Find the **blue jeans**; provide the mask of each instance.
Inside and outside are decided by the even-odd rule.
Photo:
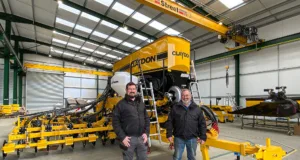
[[[187,156],[188,160],[196,160],[196,156],[197,142],[197,138],[189,139],[191,140],[186,140],[176,137],[175,137],[174,141],[174,145],[175,151],[173,156],[173,160],[181,160],[183,151],[184,151],[186,145],[187,149]]]

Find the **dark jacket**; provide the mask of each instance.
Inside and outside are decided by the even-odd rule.
[[[123,141],[126,136],[136,136],[138,137],[145,133],[149,136],[150,119],[149,118],[144,104],[141,99],[141,97],[136,97],[134,101],[133,101],[126,95],[123,99],[119,101],[115,107],[113,112],[112,123],[114,130],[118,138],[122,141]]]
[[[182,102],[182,101],[179,102],[175,104],[174,104],[169,114],[166,126],[167,128],[167,138],[172,136],[172,132],[175,137],[178,137],[187,140],[198,137],[202,140],[206,141],[207,138],[206,133],[206,122],[204,117],[202,111],[199,106],[192,102],[188,108],[186,108]]]

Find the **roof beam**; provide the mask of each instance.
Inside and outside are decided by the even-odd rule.
[[[50,30],[54,31],[54,30],[63,34],[70,36],[87,41],[97,44],[101,46],[102,45],[106,46],[112,49],[118,50],[126,53],[126,51],[115,47],[107,44],[101,43],[97,41],[79,35],[73,34],[73,33],[49,26],[38,22],[34,22],[31,20],[18,16],[1,12],[0,13],[0,19],[6,20],[10,20],[10,21],[18,23],[33,24],[39,27]]]
[[[30,50],[24,49],[20,49],[20,53],[25,54],[35,54],[40,55],[45,57],[49,57],[46,54]],[[81,65],[83,64],[81,62],[69,60],[62,57],[57,56],[53,55],[52,54],[52,58],[53,58],[67,62],[73,63]],[[108,71],[112,72],[111,71],[113,70],[109,69],[100,67],[96,65],[90,64],[86,64],[86,66],[87,66],[103,70]]]
[[[206,16],[211,19],[217,22],[221,21],[217,18],[211,15],[209,15],[211,14],[207,12],[201,7],[195,5],[197,4],[195,4],[189,0],[176,0],[179,2],[185,5],[190,8],[193,8],[193,10],[204,16]]]
[[[124,25],[123,23],[116,20],[103,15],[99,13],[84,7],[68,0],[62,0],[62,1],[64,4],[79,10],[83,12],[85,12],[94,16],[101,19],[122,27]],[[126,25],[128,30],[133,31],[131,32],[137,33],[144,36],[149,38],[150,39],[157,39],[157,38],[151,35],[134,28],[130,26]]]
[[[16,42],[16,40],[20,42],[31,42],[42,45],[50,47],[52,47],[65,51],[73,52],[74,53],[86,55],[87,54],[76,51],[68,49],[66,49],[63,47],[59,46],[44,42],[40,41],[36,41],[33,39],[27,38],[25,37],[12,35],[11,38],[11,40],[15,40]],[[112,60],[107,59],[103,59],[109,62]],[[99,57],[98,59],[100,59]]]

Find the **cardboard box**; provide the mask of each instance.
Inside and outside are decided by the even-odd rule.
[[[294,135],[300,135],[300,125],[294,125]]]

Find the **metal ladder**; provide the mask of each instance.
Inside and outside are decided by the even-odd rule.
[[[152,124],[156,124],[157,132],[158,133],[155,133],[149,134],[148,142],[148,146],[151,147],[151,142],[150,137],[154,136],[158,136],[158,137],[160,144],[162,140],[161,139],[160,126],[159,124],[157,111],[156,102],[154,96],[154,94],[152,82],[150,82],[150,87],[148,88],[143,88],[141,84],[141,94],[143,101],[143,102],[148,101],[150,107],[150,103],[151,104],[153,105],[153,109],[148,110],[147,108],[147,113],[150,112],[152,114],[154,111],[155,120],[151,121],[150,120],[150,125]],[[143,91],[147,92],[150,91],[150,98],[148,95],[147,98],[144,98],[144,94]]]
[[[195,69],[194,62],[192,61],[191,60],[190,71],[191,69],[190,74],[190,78],[194,81],[190,82],[190,84],[189,85],[193,100],[195,103],[200,105],[201,101],[202,103],[201,96],[199,88],[197,81],[197,77]]]
[[[147,110],[147,113],[150,112],[152,116],[153,111],[155,116],[154,118],[156,119],[154,121],[150,121],[150,125],[152,124],[156,124],[157,132],[158,133],[149,134],[148,141],[148,147],[151,147],[151,141],[150,137],[157,136],[158,136],[160,144],[162,140],[161,139],[160,127],[158,119],[157,109],[156,104],[153,87],[152,82],[149,83],[149,85],[151,86],[147,87],[145,78],[141,67],[140,61],[141,60],[137,59],[137,62],[140,73],[140,81],[139,83],[141,96],[144,103],[144,105],[147,100],[150,107],[150,108],[153,107],[153,109]],[[149,93],[150,90],[150,95]],[[144,94],[145,91],[145,96]],[[147,98],[144,97],[146,96]],[[153,106],[150,105],[152,104]]]

